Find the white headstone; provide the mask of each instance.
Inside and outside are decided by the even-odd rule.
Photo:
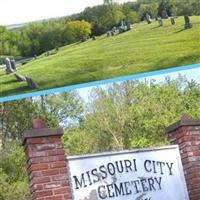
[[[12,69],[11,62],[9,58],[7,58],[5,59],[6,69],[6,73],[8,74],[13,72],[15,70]]]

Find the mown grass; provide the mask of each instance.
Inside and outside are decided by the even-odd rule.
[[[200,16],[192,16],[193,29],[184,30],[184,21],[183,17],[179,17],[176,21],[176,25],[172,26],[169,19],[164,21],[164,26],[160,28],[155,20],[150,26],[143,22],[135,25],[131,31],[112,37],[108,37],[104,35],[100,37],[95,41],[89,40],[83,43],[78,43],[62,47],[58,53],[48,57],[42,56],[37,59],[23,66],[18,67],[18,73],[22,75],[27,75],[33,78],[39,85],[39,90],[41,90],[70,85],[82,83],[116,77],[162,69],[191,64],[200,63]],[[0,72],[1,97],[5,96],[18,94],[22,93],[31,92],[28,88],[26,83],[22,82],[23,83],[16,82],[14,74],[6,75],[4,71]]]

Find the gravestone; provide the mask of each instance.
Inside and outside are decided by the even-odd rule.
[[[111,36],[114,36],[115,34],[115,32],[113,31],[111,31]]]
[[[164,19],[168,19],[169,15],[168,17],[168,14],[166,10],[163,10],[162,13],[162,18]]]
[[[122,21],[121,19],[121,25],[122,27],[126,26],[126,23],[124,18]]]
[[[47,56],[50,56],[51,54],[51,52],[49,51],[47,51]]]
[[[190,23],[190,19],[188,15],[185,15],[184,17],[185,23],[185,27],[184,25],[185,29],[187,29],[192,28],[192,24]]]
[[[174,25],[175,25],[175,19],[176,18],[172,17],[171,17],[170,21],[171,19],[171,24]]]
[[[32,78],[25,76],[26,81],[28,85],[29,89],[36,89],[40,87],[32,80]]]
[[[18,74],[14,74],[18,82],[22,82],[27,80],[26,79],[24,76]]]
[[[91,39],[96,40],[96,37],[94,36],[91,37],[93,38]]]
[[[151,24],[152,22],[151,16],[150,16],[147,12],[145,17],[148,24]]]
[[[116,27],[113,27],[111,31],[115,33],[116,33],[117,29]]]
[[[109,30],[107,33],[107,37],[111,36],[111,34]]]
[[[14,70],[12,68],[11,62],[9,58],[7,58],[5,59],[6,69],[6,73],[9,74],[13,72]]]
[[[87,41],[87,37],[82,37],[81,40],[81,42],[86,42]]]
[[[16,64],[14,59],[11,59],[10,63],[11,61],[11,65],[12,69],[16,71],[17,69],[16,68]]]
[[[131,30],[133,28],[131,23],[128,23],[127,26],[127,30]]]
[[[159,27],[162,27],[163,26],[163,22],[161,17],[160,17],[156,20],[158,20]]]

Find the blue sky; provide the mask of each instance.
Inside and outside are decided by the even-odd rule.
[[[80,12],[84,10],[84,8],[91,6],[98,5],[103,3],[103,0],[0,0],[0,25],[8,25],[12,24],[28,22],[38,20],[50,18],[55,17],[65,16]],[[121,3],[127,2],[130,1],[136,1],[134,0],[115,0],[116,2]]]
[[[155,79],[155,83],[160,83],[164,82],[166,77],[171,77],[169,78],[173,80],[177,78],[178,78],[179,75],[184,76],[188,79],[186,80],[194,80],[198,83],[200,84],[200,66],[199,68],[195,68],[187,70],[182,70],[174,72],[158,75],[148,76],[150,77],[135,79],[138,80],[142,81],[146,80],[149,81],[153,79],[154,81]],[[84,100],[86,103],[88,100],[89,94],[93,87],[95,87],[97,86],[92,86],[92,87],[88,87],[79,89],[77,90],[80,95]],[[105,88],[112,84],[111,82],[110,84],[102,85],[98,85],[101,86],[103,88]],[[120,80],[119,84],[121,82]]]

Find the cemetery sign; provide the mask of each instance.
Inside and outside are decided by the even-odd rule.
[[[178,146],[167,146],[167,147],[148,149],[126,151],[79,156],[67,157],[69,168],[69,173],[73,200],[161,200],[189,200],[179,152]]]

